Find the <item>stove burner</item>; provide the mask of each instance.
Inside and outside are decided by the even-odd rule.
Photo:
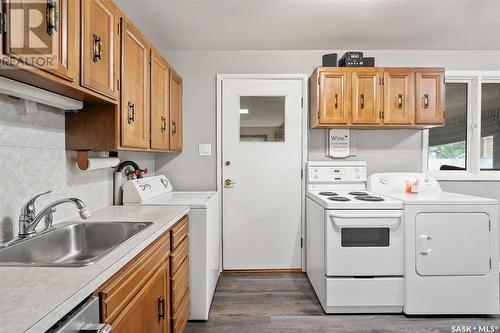
[[[364,196],[358,196],[354,197],[358,200],[365,201],[384,201],[384,199],[380,197],[374,196],[366,195]]]
[[[319,195],[328,196],[335,196],[338,194],[334,192],[319,192]]]
[[[328,200],[337,201],[350,201],[350,199],[346,197],[336,196],[332,197],[329,197]]]
[[[347,194],[351,195],[356,196],[368,196],[369,194],[365,192],[350,192]]]

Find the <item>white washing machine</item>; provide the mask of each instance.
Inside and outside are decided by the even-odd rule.
[[[403,311],[408,314],[499,314],[499,258],[498,201],[496,200],[453,193],[443,192],[438,182],[428,175],[419,173],[378,173],[370,176],[369,185],[371,191],[402,200],[404,204],[404,228],[405,232],[404,279],[404,302]],[[407,181],[419,180],[418,193],[406,193],[405,186]]]
[[[219,192],[174,191],[172,186],[166,176],[162,175],[127,181],[123,187],[123,205],[151,205],[184,206],[190,207],[189,222],[190,258],[189,262],[190,288],[190,320],[207,320],[213,296],[220,273],[220,258],[221,248],[220,235],[221,229],[219,209]]]

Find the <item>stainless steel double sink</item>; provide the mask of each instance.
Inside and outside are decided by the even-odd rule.
[[[62,224],[45,233],[15,242],[11,245],[0,249],[0,266],[32,266],[77,267],[91,265],[103,257],[120,244],[151,225],[153,222],[76,222]]]

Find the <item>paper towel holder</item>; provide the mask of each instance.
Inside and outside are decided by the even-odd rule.
[[[81,171],[87,171],[95,169],[95,166],[90,167],[89,152],[88,150],[77,150],[76,153],[76,162],[77,168]],[[114,167],[119,163],[119,159],[117,158],[116,154],[109,153],[109,157],[98,158],[98,159],[107,160],[111,160],[106,164],[110,164],[109,165],[98,167],[99,168],[110,167]]]
[[[89,160],[88,162],[89,155],[88,150],[77,150],[76,153],[76,161],[77,165],[80,170],[87,170],[89,165]]]

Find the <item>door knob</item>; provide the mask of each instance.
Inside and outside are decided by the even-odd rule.
[[[231,179],[225,179],[224,184],[225,182],[225,186],[231,186],[235,184]]]

